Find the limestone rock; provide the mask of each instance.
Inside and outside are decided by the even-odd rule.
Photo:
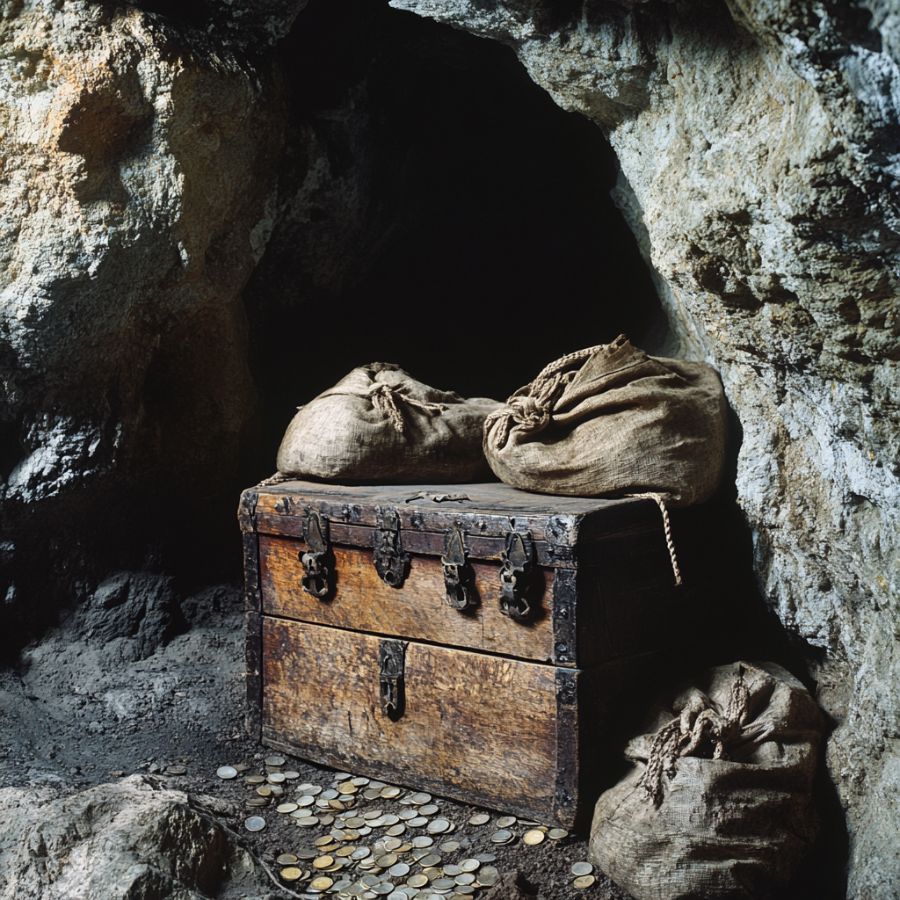
[[[63,799],[53,799],[52,790],[10,788],[0,791],[0,804],[5,824],[0,837],[0,899],[11,900],[57,900],[92,897],[114,900],[165,897],[175,900],[199,900],[206,897],[235,898],[264,898],[276,896],[263,870],[212,814],[226,812],[219,801],[161,788],[150,777],[133,776],[113,784],[102,784]]]
[[[270,226],[271,161],[281,144],[277,94],[266,63],[251,64],[238,50],[193,27],[178,33],[170,21],[137,9],[71,0],[52,4],[30,0],[0,4],[0,314],[0,526],[4,539],[0,576],[1,616],[9,616],[20,632],[59,602],[53,593],[90,574],[83,560],[118,545],[140,545],[140,525],[160,534],[153,520],[187,486],[197,495],[212,496],[234,477],[241,437],[254,397],[246,356],[242,287],[264,249]],[[184,510],[180,519],[203,516],[202,510]],[[106,571],[124,562],[110,558]]]
[[[900,260],[900,98],[900,16],[892,2],[708,2],[677,4],[519,2],[515,0],[392,0],[392,5],[510,44],[531,75],[563,108],[582,112],[602,125],[620,161],[617,199],[655,272],[675,337],[683,353],[718,367],[743,433],[737,471],[737,500],[753,533],[757,578],[767,600],[788,630],[806,644],[819,684],[819,700],[838,723],[827,750],[830,772],[847,812],[851,843],[850,897],[885,897],[900,894],[900,872],[895,841],[896,808],[875,800],[899,789],[896,761],[900,687],[896,628],[900,571],[900,422],[897,325]]]

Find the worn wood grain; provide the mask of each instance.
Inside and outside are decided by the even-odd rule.
[[[337,627],[421,640],[542,661],[552,660],[554,651],[551,616],[553,571],[535,569],[535,576],[543,586],[534,592],[539,602],[533,620],[521,624],[501,614],[499,607],[499,566],[474,562],[475,584],[481,603],[471,612],[460,612],[446,605],[441,561],[432,557],[413,556],[405,583],[398,590],[385,584],[375,570],[371,552],[335,546],[335,589],[331,599],[324,602],[303,591],[300,579],[304,571],[298,557],[303,544],[293,540],[260,536],[260,568],[263,610],[268,614]]]
[[[411,642],[406,648],[405,713],[395,722],[382,714],[379,697],[379,637],[263,616],[263,736],[266,743],[296,751],[308,759],[495,808],[571,827],[570,810],[560,807],[556,795],[558,745],[556,667]]]

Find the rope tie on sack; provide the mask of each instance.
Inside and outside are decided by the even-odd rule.
[[[380,383],[373,386],[368,394],[376,411],[386,418],[400,435],[404,435],[406,431],[406,421],[398,400],[408,407],[414,407],[428,413],[439,414],[448,408],[446,404],[421,401],[404,392],[404,385]]]
[[[744,669],[739,665],[737,677],[732,685],[727,707],[723,715],[713,708],[707,697],[694,695],[677,718],[660,729],[653,738],[645,770],[638,783],[657,807],[661,804],[663,795],[663,775],[674,778],[676,761],[682,757],[704,755],[712,746],[712,760],[728,759],[728,748],[740,739],[753,738],[759,739],[768,735],[768,729],[745,730],[744,726],[749,713],[749,691],[744,680]]]
[[[568,354],[546,366],[531,383],[509,397],[505,407],[488,415],[485,424],[486,434],[497,423],[496,429],[491,432],[490,443],[494,450],[501,450],[506,444],[513,426],[517,426],[529,433],[536,433],[546,428],[550,421],[552,409],[565,389],[576,376],[577,371],[563,371],[575,363],[582,363],[607,345],[598,345]],[[618,341],[609,347],[618,346]]]
[[[628,497],[653,500],[657,505],[661,513],[663,524],[666,545],[674,578],[675,586],[681,586],[683,582],[674,542],[669,515],[665,500],[661,494],[652,492],[629,494]]]

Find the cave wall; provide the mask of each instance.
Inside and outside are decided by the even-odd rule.
[[[757,582],[783,624],[802,641],[818,684],[818,699],[836,723],[826,754],[829,774],[847,811],[851,842],[850,897],[889,897],[900,893],[896,837],[900,781],[897,625],[900,512],[898,424],[898,322],[900,122],[900,13],[891,2],[813,2],[567,3],[466,0],[392,0],[392,5],[511,45],[532,77],[564,108],[581,111],[604,128],[622,166],[616,197],[655,272],[672,327],[685,353],[718,366],[743,433],[736,478],[738,502],[753,532]]]

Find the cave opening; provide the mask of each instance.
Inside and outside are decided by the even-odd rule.
[[[634,237],[610,196],[617,169],[614,153],[596,124],[562,109],[529,76],[510,48],[379,4],[315,0],[301,14],[281,49],[287,99],[286,164],[279,183],[280,207],[273,234],[246,293],[261,417],[254,474],[270,474],[281,433],[295,410],[355,366],[378,360],[397,363],[424,382],[469,396],[505,397],[562,354],[625,334],[651,350],[666,327],[651,276]]]

